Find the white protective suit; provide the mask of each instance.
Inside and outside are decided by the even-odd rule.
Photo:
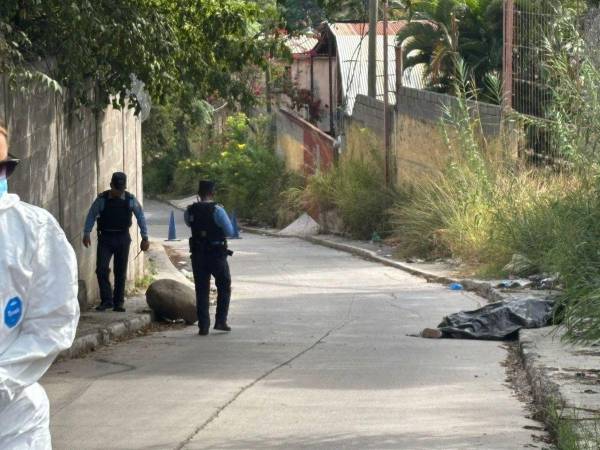
[[[51,449],[49,426],[49,402],[44,390],[37,382],[47,370],[59,352],[72,344],[79,318],[79,308],[77,298],[77,267],[74,252],[55,219],[45,210],[20,202],[19,197],[12,194],[0,195],[0,450]]]

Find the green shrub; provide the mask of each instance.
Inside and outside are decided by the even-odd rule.
[[[347,232],[353,237],[359,239],[370,239],[374,232],[384,236],[389,233],[388,211],[393,201],[393,196],[390,190],[386,188],[383,171],[379,165],[363,160],[348,159],[342,161],[337,171],[333,172],[333,202]]]
[[[378,149],[371,149],[365,158],[354,155],[348,155],[340,160],[337,165],[325,172],[320,172],[309,177],[304,188],[291,190],[284,193],[284,197],[297,209],[316,213],[334,211],[339,215],[346,233],[355,239],[370,239],[374,232],[384,236],[389,233],[389,216],[388,212],[394,197],[391,190],[385,184],[382,162],[376,157]]]
[[[272,148],[266,147],[269,141],[268,132],[265,128],[269,126],[270,121],[262,117],[250,122],[244,114],[236,114],[228,118],[221,140],[198,159],[187,159],[180,162],[176,168],[173,185],[175,192],[182,195],[196,192],[198,181],[203,178],[214,180],[217,184],[217,198],[227,209],[236,213],[238,217],[251,223],[272,226],[276,225],[282,199],[280,193],[297,183],[297,179],[286,171],[284,163],[274,152]]]
[[[464,64],[458,60],[456,78],[457,108],[446,111],[443,128],[449,153],[447,166],[442,173],[423,178],[420,182],[402,189],[403,195],[392,210],[392,221],[395,237],[400,244],[400,252],[404,254],[415,253],[424,256],[454,256],[470,262],[479,262],[488,244],[496,204],[494,183],[499,167],[507,167],[507,160],[502,153],[502,149],[488,143],[483,136],[476,106],[468,101],[476,98],[476,90],[468,78],[468,71]]]

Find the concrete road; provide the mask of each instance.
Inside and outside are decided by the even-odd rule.
[[[170,216],[172,212],[174,213],[177,238],[187,245],[187,239],[191,236],[190,229],[185,224],[183,216],[183,212],[177,209],[159,201],[146,199],[144,202],[144,209],[151,237],[163,240],[167,239],[168,235],[169,223]]]
[[[103,349],[85,358],[56,364],[43,380],[52,404],[52,430],[55,449],[428,449],[500,449],[543,448],[532,438],[530,428],[540,425],[526,418],[527,411],[505,383],[505,350],[500,343],[451,340],[428,340],[406,336],[427,326],[436,325],[445,314],[477,306],[482,300],[470,294],[453,292],[398,271],[299,240],[245,235],[244,239],[232,242],[236,253],[231,260],[234,288],[230,319],[233,333],[198,337],[196,327],[160,332]],[[185,243],[174,244],[184,250]]]

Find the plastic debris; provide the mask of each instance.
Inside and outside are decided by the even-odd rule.
[[[520,254],[514,254],[510,262],[505,266],[504,265],[503,271],[518,276],[528,276],[536,272],[536,268],[532,261],[525,256]]]
[[[449,285],[449,289],[455,291],[459,291],[464,289],[463,285],[460,283],[453,283]]]
[[[533,283],[529,280],[504,280],[502,281],[496,285],[497,288],[504,289],[514,289],[525,288],[531,285]]]

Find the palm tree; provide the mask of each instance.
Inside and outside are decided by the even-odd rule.
[[[425,65],[425,83],[433,90],[447,92],[451,90],[453,79],[453,61],[459,55],[471,70],[478,86],[485,86],[486,77],[491,73],[500,71],[502,61],[502,0],[405,0],[405,7],[410,23],[397,35],[397,43],[403,47],[404,61],[404,68]]]

